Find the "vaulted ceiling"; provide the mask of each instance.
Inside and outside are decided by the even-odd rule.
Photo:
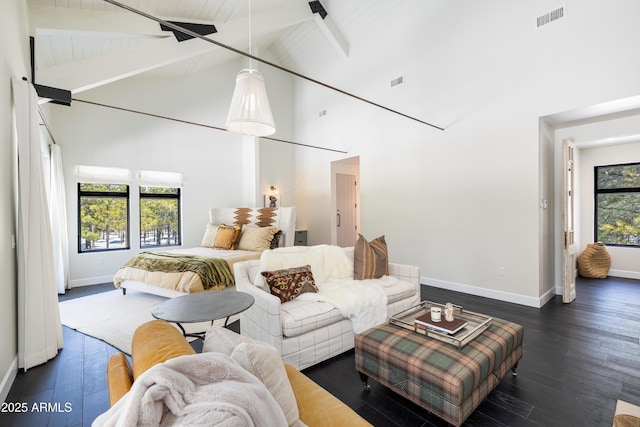
[[[186,75],[238,57],[238,54],[198,38],[178,42],[171,31],[163,31],[157,21],[103,0],[28,0],[31,33],[34,37],[35,83],[64,89],[77,93],[131,76],[147,73],[169,73],[173,75]],[[362,2],[335,2],[336,14],[330,8],[330,0],[310,2],[302,0],[215,0],[117,0],[123,5],[164,21],[214,25],[218,32],[206,36],[242,51],[248,51],[250,38],[254,55],[260,56],[261,49],[268,49],[275,57],[275,62],[287,68],[294,69],[329,56],[349,57],[349,43],[343,32],[354,16],[363,17]],[[313,13],[317,4],[330,13]]]

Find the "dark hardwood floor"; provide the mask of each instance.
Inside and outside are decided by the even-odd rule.
[[[468,309],[520,323],[525,327],[525,353],[519,365],[517,377],[507,376],[470,417],[464,426],[543,426],[548,427],[583,426],[611,426],[616,400],[621,399],[640,406],[640,281],[611,278],[603,280],[578,279],[578,297],[572,304],[563,304],[559,295],[539,309],[423,286],[422,299],[459,303]],[[27,404],[28,410],[24,413],[0,412],[0,426],[88,426],[97,415],[109,408],[105,375],[107,359],[118,350],[103,342],[64,327],[65,346],[56,358],[43,365],[18,374],[6,402]],[[443,421],[371,380],[371,392],[364,392],[354,369],[354,353],[349,352],[305,370],[305,374],[339,398],[376,426],[447,426]],[[111,284],[71,289],[61,300],[112,289]],[[46,405],[48,410],[40,412],[33,410],[33,403]],[[237,322],[231,326],[237,331]]]

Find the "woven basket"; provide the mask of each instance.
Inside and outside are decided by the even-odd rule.
[[[606,278],[611,264],[611,259],[604,244],[600,242],[596,242],[587,245],[587,247],[578,258],[578,271],[581,276],[587,278]]]

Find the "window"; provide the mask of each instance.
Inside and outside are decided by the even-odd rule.
[[[595,167],[595,239],[608,245],[623,246],[640,246],[640,163],[624,164]]]
[[[129,249],[129,186],[124,184],[82,183],[78,183],[79,230],[78,249],[80,253],[86,252]]]
[[[180,226],[180,188],[176,187],[170,188],[166,187],[140,186],[140,247],[181,245]]]
[[[138,175],[140,190],[140,247],[181,245],[180,225],[181,221],[180,197],[183,178],[182,173],[158,171],[139,170]]]

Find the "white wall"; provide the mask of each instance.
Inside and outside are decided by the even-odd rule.
[[[28,62],[28,39],[25,2],[18,0],[5,0],[0,3],[0,37],[3,41],[0,46],[0,197],[0,339],[0,401],[4,402],[17,372],[17,264],[16,251],[13,245],[16,233],[17,179],[15,142],[13,138],[13,106],[11,86],[11,79],[27,76],[26,69]]]
[[[361,24],[357,34],[344,30],[350,43],[350,58],[327,60],[310,70],[332,84],[446,128],[442,132],[302,81],[296,81],[296,138],[350,151],[343,157],[361,156],[361,232],[370,236],[386,234],[392,260],[420,265],[425,283],[535,306],[540,305],[553,285],[548,270],[540,271],[541,260],[553,264],[553,245],[542,245],[541,225],[539,201],[543,191],[539,175],[553,170],[541,156],[538,117],[639,94],[640,58],[637,53],[640,30],[634,19],[640,12],[640,2],[617,0],[603,8],[599,1],[566,1],[566,18],[536,30],[536,17],[559,6],[556,1],[520,2],[463,0],[458,2],[400,1],[383,16]],[[301,220],[308,224],[310,236],[322,236],[312,243],[327,242],[330,235],[330,180],[327,164],[341,156],[296,150],[296,181],[300,183],[296,198]],[[390,89],[389,80],[403,74],[405,83]],[[327,115],[319,120],[317,112],[327,108]],[[498,276],[498,267],[504,267],[505,276]]]
[[[77,250],[77,179],[73,171],[77,164],[125,167],[136,173],[140,169],[183,172],[184,184],[182,191],[183,247],[199,246],[208,218],[208,210],[212,207],[234,207],[243,205],[243,182],[242,137],[227,132],[73,101],[72,107],[52,106],[50,122],[56,141],[62,147],[68,205],[71,283],[78,286],[110,281],[115,273],[139,248],[139,212],[136,180],[132,181],[130,211],[131,250],[79,254]],[[207,72],[181,79],[144,76],[124,80],[74,96],[80,99],[223,128],[234,86],[235,76],[242,63],[238,62],[219,66]],[[289,191],[293,188],[292,149],[288,144],[262,141],[259,148],[263,158],[258,165],[261,189],[274,184]],[[264,71],[268,91],[281,94],[279,98],[270,96],[279,135],[286,138],[291,136],[291,123],[288,112],[291,91],[288,77]],[[283,206],[292,205],[293,198],[287,195],[283,199]]]
[[[0,351],[0,401],[4,401],[17,371],[16,357],[17,351],[17,315],[16,306],[17,302],[16,285],[17,276],[16,265],[16,252],[13,244],[16,238],[16,219],[14,205],[16,195],[15,190],[15,152],[12,134],[12,110],[11,77],[7,64],[3,59],[0,63],[0,127],[1,131],[0,136],[0,181],[1,185],[0,212],[0,269],[2,277],[0,288],[0,299],[2,307],[0,311],[0,340],[4,343]]]
[[[562,265],[561,261],[547,254],[555,254],[561,244],[557,236],[561,235],[562,231],[557,226],[556,221],[562,206],[556,202],[561,191],[555,191],[557,185],[560,190],[561,183],[557,183],[555,176],[556,160],[556,142],[554,138],[554,130],[546,121],[540,120],[540,161],[539,186],[540,190],[539,197],[540,214],[539,218],[540,226],[539,269],[540,273],[539,286],[539,294],[543,297],[541,302],[552,297],[556,292],[557,283],[556,272],[560,278],[559,271]]]

